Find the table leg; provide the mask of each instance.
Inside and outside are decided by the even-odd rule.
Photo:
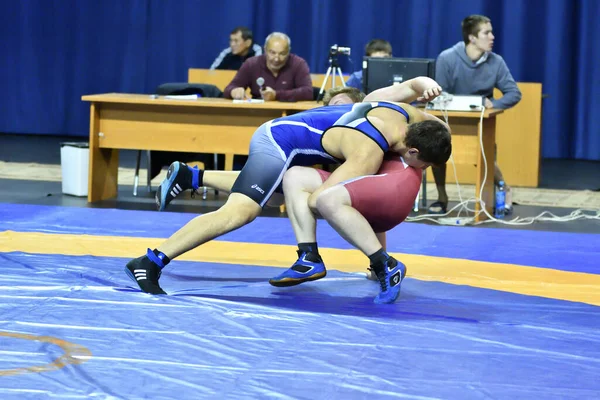
[[[481,192],[481,199],[485,204],[486,210],[491,214],[493,214],[494,201],[495,197],[494,192],[494,179],[495,157],[494,147],[495,143],[495,136],[496,118],[487,118],[483,120],[483,154],[480,150],[477,165],[477,178],[475,188],[476,191],[475,196],[478,198]],[[488,218],[484,213],[478,213],[482,208],[478,201],[475,208],[477,214],[475,221],[478,222]]]
[[[90,107],[90,125],[89,148],[90,160],[89,158],[88,185],[88,202],[93,202],[115,197],[117,196],[118,174],[118,149],[99,148],[102,134],[100,128],[101,113],[98,104],[92,103]]]
[[[233,169],[234,158],[234,154],[230,153],[226,153],[228,154],[225,154],[225,165],[224,170],[228,171],[232,171]]]

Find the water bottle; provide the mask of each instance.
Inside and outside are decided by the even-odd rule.
[[[495,201],[495,218],[500,219],[504,217],[505,213],[505,204],[506,196],[505,185],[504,181],[500,181],[496,190]]]

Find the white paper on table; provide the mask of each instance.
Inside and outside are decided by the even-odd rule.
[[[182,100],[196,100],[198,99],[198,95],[194,94],[190,95],[169,95],[165,96],[165,99]]]

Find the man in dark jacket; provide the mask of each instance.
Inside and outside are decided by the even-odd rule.
[[[230,34],[229,42],[230,46],[222,51],[212,64],[210,68],[212,70],[216,69],[227,70],[239,70],[245,60],[251,57],[262,55],[262,49],[260,45],[253,43],[253,35],[251,30],[246,27],[236,27]]]

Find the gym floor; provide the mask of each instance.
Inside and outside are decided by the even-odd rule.
[[[61,194],[60,182],[0,180],[0,256],[2,263],[0,306],[3,314],[0,335],[0,398],[5,399],[71,398],[150,399],[188,399],[211,398],[254,399],[424,398],[469,399],[497,398],[592,399],[600,397],[600,234],[600,221],[541,222],[525,227],[506,227],[495,223],[478,227],[452,227],[421,223],[403,223],[388,234],[389,251],[409,267],[399,300],[393,305],[374,305],[372,300],[379,290],[378,284],[364,278],[368,260],[342,240],[323,220],[318,225],[319,241],[329,274],[324,279],[290,288],[272,288],[267,281],[296,260],[294,237],[288,220],[271,208],[255,222],[186,254],[166,267],[160,282],[169,295],[154,297],[139,292],[123,271],[126,261],[157,245],[193,217],[222,205],[223,196],[177,201],[167,212],[157,213],[151,193],[133,198],[130,185],[120,187],[118,199],[90,205],[84,199]],[[0,161],[60,164],[59,143],[66,138],[40,137],[26,139],[0,135]],[[542,187],[574,189],[597,189],[598,163],[549,161],[543,163]],[[539,215],[540,207],[515,206],[518,216]],[[122,151],[121,165],[134,166],[135,153]],[[553,211],[563,216],[572,210],[560,208]]]

